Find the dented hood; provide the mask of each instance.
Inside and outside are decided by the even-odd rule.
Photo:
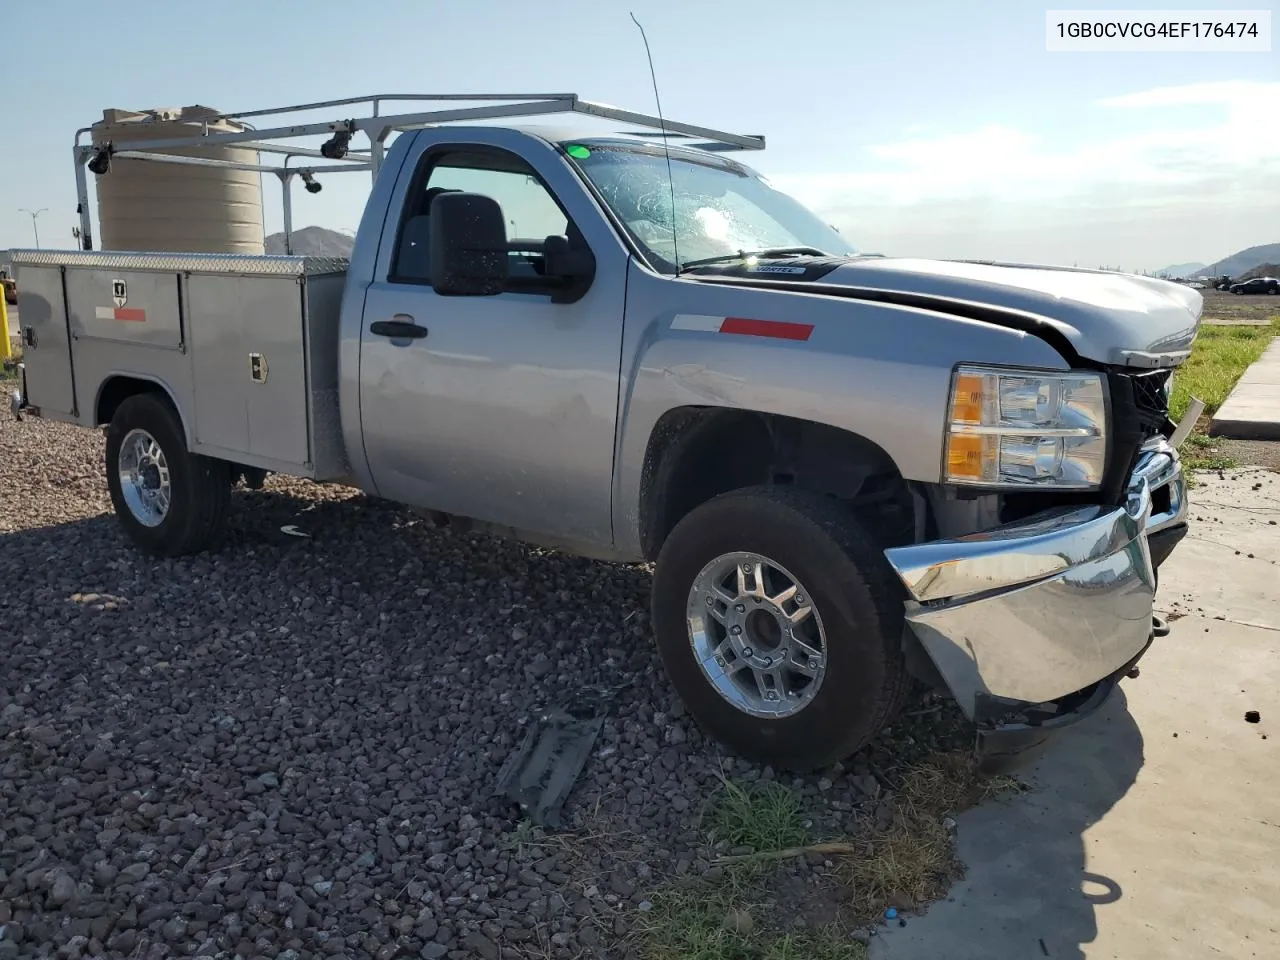
[[[855,258],[792,258],[764,261],[715,272],[743,278],[794,281],[799,287],[811,283],[828,288],[846,286],[854,297],[858,288],[940,298],[938,309],[946,309],[944,300],[978,304],[1032,315],[1059,332],[1080,356],[1102,363],[1147,368],[1176,366],[1186,358],[1197,331],[1204,300],[1198,291],[1173,282],[1127,274],[1027,264],[895,258],[859,257]]]

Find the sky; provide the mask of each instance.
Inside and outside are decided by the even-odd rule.
[[[100,119],[104,110],[204,104],[222,110],[245,110],[376,93],[563,92],[652,114],[654,99],[643,42],[628,13],[633,10],[647,31],[666,117],[768,138],[767,150],[740,157],[835,225],[857,249],[889,255],[998,259],[1152,270],[1187,261],[1212,262],[1247,246],[1280,241],[1280,45],[1270,53],[1055,53],[1046,51],[1045,4],[1004,0],[868,3],[858,0],[810,0],[802,4],[734,0],[470,1],[233,0],[196,4],[151,0],[47,0],[6,4],[0,82],[12,127],[9,150],[0,153],[0,249],[34,246],[30,210],[48,208],[37,220],[42,247],[74,247],[75,196],[71,148],[75,131]],[[326,178],[322,194],[294,191],[294,224],[355,231],[369,184],[367,173]],[[267,231],[280,229],[279,189],[267,183],[264,200]],[[1264,3],[1195,1],[1187,9],[1272,9]],[[1128,9],[1130,4],[1094,3],[1088,9]]]

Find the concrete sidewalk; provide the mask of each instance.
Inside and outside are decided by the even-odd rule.
[[[968,870],[949,898],[873,939],[872,960],[1037,960],[1041,958],[1274,958],[1280,939],[1280,525],[1280,474],[1251,469],[1204,476],[1192,495],[1192,530],[1162,570],[1159,605],[1170,618],[1173,631],[1149,652],[1140,672],[1103,711],[1062,735],[1032,767],[1017,774],[1033,789],[1009,800],[984,806],[959,817],[958,851]],[[1245,722],[1249,710],[1260,711],[1261,724]]]
[[[1275,337],[1257,361],[1251,364],[1212,419],[1210,429],[1210,436],[1249,440],[1280,440],[1280,337]]]

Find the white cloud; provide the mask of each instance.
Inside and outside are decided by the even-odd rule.
[[[1280,99],[1280,83],[1225,81],[1158,88],[1107,98],[1094,104],[1102,119],[1113,121],[1119,112],[1132,130],[1058,145],[1038,133],[998,124],[933,136],[919,136],[870,146],[852,171],[771,177],[779,187],[796,195],[871,250],[898,243],[956,247],[956,256],[987,255],[974,247],[1005,234],[1025,237],[1029,230],[1054,225],[1065,234],[1058,260],[1072,260],[1066,238],[1076,250],[1089,223],[1107,221],[1114,236],[1123,235],[1129,251],[1144,222],[1154,228],[1146,249],[1156,267],[1165,261],[1164,249],[1212,258],[1217,248],[1202,250],[1195,226],[1214,236],[1261,230],[1263,221],[1280,222],[1280,125],[1260,122]],[[1232,249],[1263,240],[1242,236]],[[1094,242],[1106,249],[1107,238],[1097,229]],[[1051,242],[1035,244],[1049,252],[1056,249]]]
[[[1221,104],[1249,111],[1262,108],[1264,104],[1269,106],[1273,100],[1280,84],[1252,81],[1228,80],[1156,88],[1135,93],[1106,98],[1098,102],[1101,106],[1142,108],[1164,106],[1178,106],[1198,104]]]

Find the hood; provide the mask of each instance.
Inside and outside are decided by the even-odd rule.
[[[838,296],[842,287],[855,299],[861,290],[888,294],[871,298],[892,301],[897,293],[906,304],[947,311],[949,304],[969,316],[975,306],[984,307],[983,320],[1024,328],[1049,327],[1080,356],[1104,364],[1145,368],[1177,366],[1186,358],[1196,334],[1204,301],[1199,291],[1169,281],[1111,272],[1028,264],[869,257],[839,258],[795,257],[746,264],[730,264],[693,271],[698,276],[716,275],[814,287]]]

